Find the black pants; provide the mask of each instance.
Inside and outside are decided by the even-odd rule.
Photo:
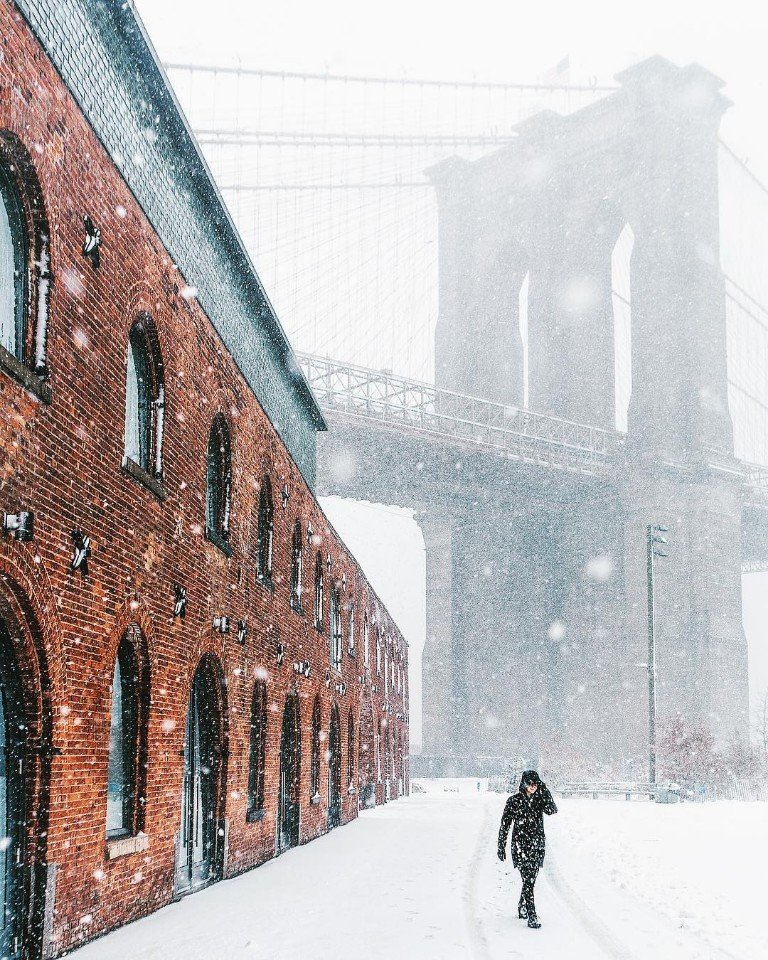
[[[534,899],[534,887],[539,869],[538,865],[530,863],[523,862],[518,866],[522,879],[522,890],[519,903],[519,907],[524,907],[529,918],[536,917],[536,911]]]

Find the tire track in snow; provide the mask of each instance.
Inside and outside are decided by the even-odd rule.
[[[469,940],[469,944],[473,960],[493,960],[478,910],[477,892],[480,868],[487,845],[487,834],[491,821],[491,811],[489,805],[484,803],[484,811],[475,846],[468,870],[462,899],[463,904],[465,924]]]
[[[569,908],[576,919],[600,948],[614,960],[638,960],[637,955],[618,939],[599,918],[594,911],[563,876],[558,867],[549,847],[544,871],[553,889]],[[723,948],[700,940],[702,949],[708,951],[709,960],[743,960]]]
[[[553,889],[568,907],[575,918],[600,948],[605,953],[614,960],[638,960],[635,954],[619,941],[569,883],[564,878],[560,872],[550,848],[547,852],[544,870],[545,874]]]

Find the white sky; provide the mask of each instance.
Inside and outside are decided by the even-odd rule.
[[[476,0],[471,5],[422,0],[395,0],[375,6],[350,0],[278,0],[266,4],[237,0],[188,0],[180,7],[177,0],[136,0],[136,4],[162,60],[286,70],[427,78],[529,82],[539,79],[566,55],[570,57],[572,82],[611,82],[614,72],[657,52],[680,64],[696,60],[726,81],[725,93],[735,104],[723,119],[722,136],[764,182],[768,182],[768,137],[765,124],[768,85],[765,73],[767,6],[757,0],[734,0],[728,3],[705,0],[651,0],[629,3],[618,0],[550,0],[546,2]],[[360,561],[411,643],[412,741],[420,743],[420,655],[424,637],[424,557],[422,536],[409,516],[376,506],[350,504],[334,499],[325,502],[329,515]],[[768,647],[766,637],[768,574],[745,577],[745,625],[750,644],[752,698],[768,686]]]

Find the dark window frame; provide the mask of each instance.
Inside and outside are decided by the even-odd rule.
[[[229,542],[230,535],[232,470],[232,461],[230,431],[225,417],[220,413],[213,418],[209,434],[206,459],[206,495],[205,502],[206,516],[205,530],[206,538],[228,556],[232,556],[232,549]]]
[[[310,803],[318,803],[320,798],[319,792],[320,788],[320,746],[321,724],[321,713],[319,697],[316,697],[314,703],[311,724],[311,747],[310,770]]]
[[[266,762],[267,708],[266,685],[263,681],[257,681],[254,686],[251,704],[249,750],[249,770],[247,816],[249,822],[262,819],[264,815],[264,787]]]
[[[303,615],[304,611],[302,602],[303,586],[302,582],[303,572],[303,551],[301,522],[297,520],[294,525],[291,543],[291,565],[290,588],[290,606],[296,612]]]
[[[114,698],[115,676],[119,665],[120,677],[122,718],[120,730],[122,735],[118,746],[113,739],[113,706],[110,710],[110,738],[108,756],[108,792],[111,785],[113,748],[122,752],[121,763],[123,777],[122,790],[122,824],[118,827],[106,827],[107,840],[119,839],[137,835],[141,828],[142,810],[141,799],[146,752],[146,712],[143,691],[145,680],[140,653],[131,635],[132,629],[138,636],[138,628],[132,627],[125,631],[120,641],[116,655],[111,690]]]
[[[324,614],[325,586],[323,566],[323,560],[319,551],[316,556],[315,569],[314,592],[314,624],[316,629],[320,632],[324,632]]]
[[[274,512],[270,478],[264,476],[259,493],[257,529],[256,562],[257,580],[263,585],[272,588],[272,570],[274,539]]]

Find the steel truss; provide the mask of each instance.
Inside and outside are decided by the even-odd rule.
[[[377,371],[299,352],[297,359],[323,410],[356,419],[374,420],[405,430],[433,435],[492,450],[511,459],[567,471],[597,476],[606,476],[624,439],[619,433],[437,388],[426,383],[394,375],[388,371]]]

